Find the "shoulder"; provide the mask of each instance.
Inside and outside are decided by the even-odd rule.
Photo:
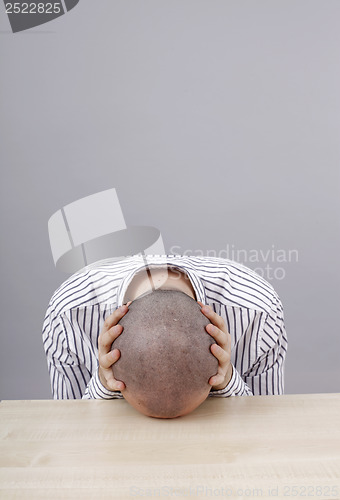
[[[280,300],[272,285],[254,271],[240,263],[227,259],[205,256],[198,257],[190,257],[190,261],[196,270],[203,282],[211,299],[225,305],[242,307],[260,310],[268,314]]]
[[[59,315],[71,309],[86,307],[108,303],[114,303],[116,296],[116,292],[122,278],[131,267],[130,258],[123,261],[109,261],[109,260],[86,267],[74,274],[62,283],[53,294],[50,301],[49,308],[54,310],[54,314]]]

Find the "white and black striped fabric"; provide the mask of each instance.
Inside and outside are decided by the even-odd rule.
[[[198,300],[211,306],[225,321],[232,338],[231,360],[233,367],[233,377],[224,390],[210,392],[210,396],[226,397],[238,395],[276,395],[284,393],[284,364],[287,347],[287,342],[281,301],[271,285],[251,270],[233,261],[217,258],[170,255],[164,256],[144,256],[138,255],[119,261],[106,261],[78,272],[61,285],[52,296],[43,325],[43,343],[47,358],[53,396],[55,399],[96,398],[104,399],[121,398],[122,393],[109,391],[101,384],[98,375],[98,337],[106,317],[122,304],[127,287],[134,275],[146,266],[170,266],[185,272],[190,279]]]

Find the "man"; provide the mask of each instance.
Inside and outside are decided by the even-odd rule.
[[[124,381],[114,378],[114,364],[119,360],[120,350],[110,347],[124,333],[120,322],[124,316],[128,317],[129,305],[143,295],[159,289],[180,291],[196,301],[202,314],[210,321],[205,330],[215,341],[209,349],[218,362],[217,371],[209,380],[211,388],[209,396],[226,397],[240,395],[282,394],[284,389],[283,370],[287,345],[281,301],[270,284],[248,268],[234,262],[220,258],[171,256],[134,256],[117,262],[106,262],[75,274],[56,291],[51,300],[46,316],[43,329],[43,338],[54,398],[98,398],[107,399],[122,398],[126,389]]]

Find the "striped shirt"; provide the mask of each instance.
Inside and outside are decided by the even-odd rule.
[[[46,354],[53,395],[54,399],[96,398],[103,399],[123,398],[122,393],[107,390],[100,382],[98,374],[98,338],[105,319],[122,304],[127,287],[136,273],[147,266],[169,266],[186,273],[196,294],[196,298],[204,304],[211,305],[214,311],[224,319],[231,337],[232,346],[231,355],[233,374],[227,387],[218,391],[211,391],[209,396],[226,397],[240,395],[271,395],[284,394],[284,364],[287,347],[287,342],[281,301],[271,285],[253,271],[238,263],[221,258],[170,255],[164,256],[146,256],[136,255],[120,261],[104,261],[88,267],[73,275],[58,288],[51,299],[43,325],[43,343]]]

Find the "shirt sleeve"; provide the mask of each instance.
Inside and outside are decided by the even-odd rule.
[[[67,346],[67,342],[63,325],[60,317],[56,315],[52,305],[50,304],[45,317],[42,334],[43,340],[43,346],[45,351],[50,379],[52,394],[54,399],[75,399],[77,396],[80,397],[80,392],[77,387],[72,384],[68,375],[69,367],[69,359]]]
[[[257,349],[257,359],[251,368],[244,374],[240,374],[232,364],[233,372],[230,382],[225,388],[217,391],[211,390],[209,394],[210,397],[224,397],[250,395],[280,395],[284,393],[284,363],[287,350],[287,338],[284,323],[283,308],[279,297],[275,294],[272,303],[271,309],[267,314],[260,333]]]
[[[95,372],[86,388],[85,392],[82,399],[122,399],[123,397],[120,391],[111,391],[105,388],[101,382],[99,377],[98,368]]]
[[[46,314],[43,327],[43,344],[46,356],[51,385],[53,399],[119,399],[123,397],[120,391],[109,391],[104,387],[100,381],[98,373],[98,362],[94,367],[94,372],[92,375],[84,364],[80,362],[78,355],[70,349],[65,325],[64,318],[56,313],[51,302]]]
[[[249,387],[244,381],[233,365],[232,366],[233,372],[230,380],[228,384],[225,388],[218,390],[211,390],[208,397],[228,397],[233,396],[254,395]]]
[[[284,365],[288,344],[284,321],[283,307],[279,298],[276,293],[272,303],[272,309],[267,313],[261,333],[258,348],[258,358],[252,367],[244,377],[245,382],[251,387],[253,394],[260,395],[280,395],[284,393]]]

